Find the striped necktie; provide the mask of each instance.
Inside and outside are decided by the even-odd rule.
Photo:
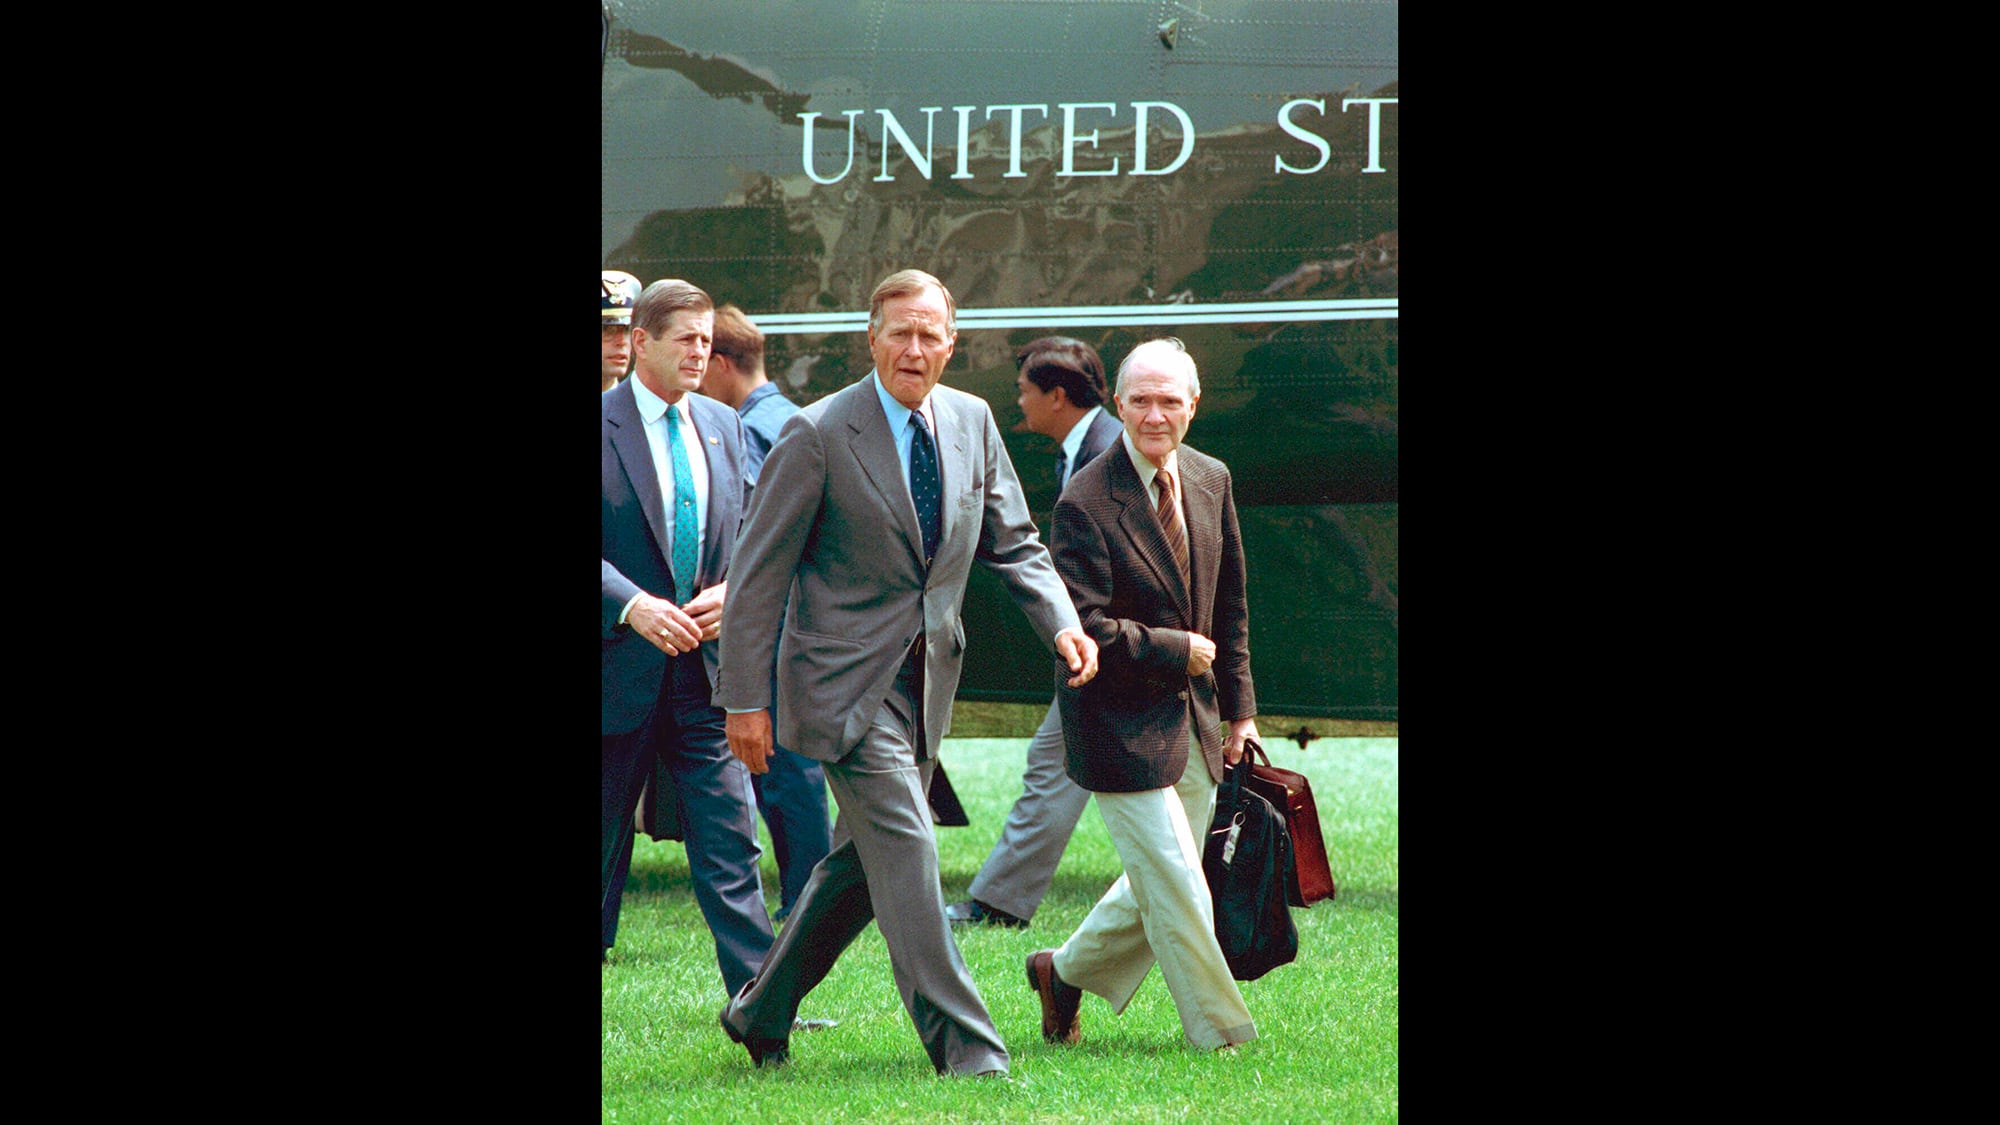
[[[1185,585],[1191,586],[1187,542],[1178,504],[1175,499],[1172,475],[1163,469],[1154,474],[1159,487],[1159,499],[1156,514],[1174,557],[1178,569]]]

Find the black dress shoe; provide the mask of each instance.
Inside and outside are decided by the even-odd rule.
[[[759,1068],[773,1068],[789,1065],[788,1039],[770,1039],[744,1035],[736,1031],[727,1019],[727,1006],[718,1016],[720,1024],[731,1039],[745,1047],[753,1061],[753,1065]]]
[[[947,920],[954,926],[988,924],[1020,929],[1027,928],[1029,924],[1027,920],[989,906],[975,899],[946,905]]]

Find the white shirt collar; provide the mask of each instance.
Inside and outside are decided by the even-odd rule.
[[[1066,463],[1070,466],[1070,471],[1074,473],[1077,458],[1086,435],[1098,414],[1102,413],[1102,406],[1092,406],[1071,428],[1061,443]]]
[[[873,373],[878,397],[891,428],[891,433],[900,440],[906,428],[911,410],[895,399],[887,390],[878,371]],[[919,407],[925,418],[926,425],[935,440],[937,433],[935,414],[932,408],[932,395],[926,395]]]
[[[650,425],[660,420],[669,406],[665,400],[653,392],[638,377],[634,376],[629,379],[632,385],[637,405],[643,421]],[[688,395],[684,393],[678,403],[673,405],[680,415],[680,421],[683,426],[691,425],[692,421],[688,403]]]
[[[1142,453],[1135,448],[1129,432],[1121,428],[1120,438],[1126,452],[1142,483],[1152,495],[1152,482],[1159,469]],[[1169,453],[1166,465],[1161,467],[1172,474],[1177,483],[1180,479],[1178,468],[1178,446]]]

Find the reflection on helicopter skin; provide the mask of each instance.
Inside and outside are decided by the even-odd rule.
[[[1064,44],[1046,43],[1050,5],[899,5],[883,0],[815,8],[812,36],[800,37],[789,5],[709,10],[657,0],[621,0],[611,7],[603,83],[603,266],[648,272],[662,262],[699,262],[699,283],[754,314],[838,315],[864,308],[884,260],[921,261],[949,286],[963,309],[1007,314],[1005,327],[961,328],[949,378],[1010,414],[1018,344],[1048,333],[1087,341],[1111,365],[1147,336],[1172,333],[1205,357],[1204,449],[1232,464],[1251,564],[1288,574],[1259,598],[1260,645],[1296,656],[1260,672],[1260,700],[1274,712],[1393,719],[1397,709],[1399,121],[1395,6],[1359,0],[1287,0],[1285,21],[1228,21],[1121,5],[1061,5]],[[871,364],[861,332],[800,326],[770,338],[766,362],[791,399],[806,406],[866,376]],[[1047,698],[1038,672],[975,662],[962,685],[969,700]],[[1002,434],[1035,504],[1052,502],[1055,480],[1040,437]],[[1309,319],[1277,306],[1261,324],[1215,318],[1208,306],[1354,300],[1338,317]],[[1002,592],[973,582],[965,619],[1023,645]],[[1149,107],[1146,167],[1173,173],[1134,176],[1136,102],[1175,104],[1193,125],[1192,152],[1183,163],[1178,116]],[[891,49],[876,31],[887,9],[910,35]],[[1298,612],[1315,598],[1331,606],[1338,619]],[[1307,25],[1340,28],[1339,35],[1299,35]]]

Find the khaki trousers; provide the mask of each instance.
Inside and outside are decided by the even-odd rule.
[[[1120,1014],[1157,961],[1189,1042],[1198,1048],[1211,1049],[1255,1039],[1256,1029],[1214,934],[1212,902],[1201,867],[1201,841],[1212,816],[1216,790],[1196,745],[1190,751],[1187,769],[1174,787],[1134,793],[1097,792],[1094,797],[1125,870],[1054,956],[1054,968],[1063,981],[1104,998]]]

